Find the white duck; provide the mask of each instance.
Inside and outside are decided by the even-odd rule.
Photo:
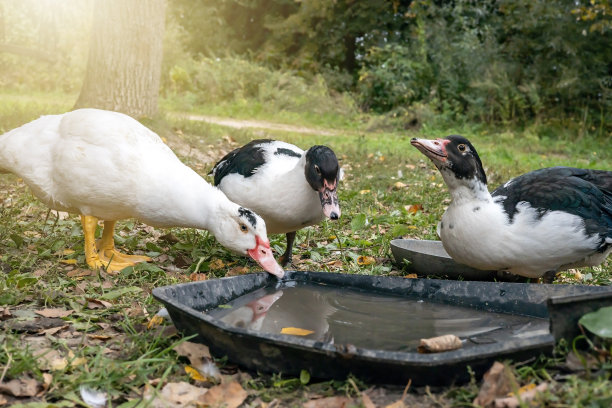
[[[84,233],[86,262],[92,268],[104,267],[114,272],[150,258],[123,254],[114,249],[114,229],[117,219],[135,218],[147,224],[158,227],[185,227],[209,230],[221,244],[236,253],[251,256],[267,271],[282,278],[284,272],[274,259],[267,236],[265,223],[257,214],[230,201],[224,193],[209,184],[193,170],[182,163],[157,135],[134,119],[121,113],[94,109],[82,109],[62,114],[44,116],[0,136],[0,172],[11,172],[21,177],[39,199],[52,209],[80,214]],[[102,238],[96,243],[94,235],[98,219],[105,220]]]
[[[286,233],[287,247],[285,253],[278,259],[283,266],[291,261],[292,248],[297,230],[318,223],[326,217],[336,221],[341,214],[338,202],[337,187],[340,171],[338,161],[334,153],[329,147],[317,145],[305,151],[294,145],[280,141],[265,139],[253,141],[229,153],[218,162],[211,171],[214,177],[214,182],[230,199],[255,211],[264,219],[270,233]]]

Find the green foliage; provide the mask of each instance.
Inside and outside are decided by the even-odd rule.
[[[360,73],[358,84],[358,93],[362,107],[375,112],[386,112],[398,107],[411,105],[418,101],[426,100],[428,96],[432,82],[431,75],[431,67],[414,53],[410,48],[397,44],[390,44],[383,47],[374,47],[369,50]]]
[[[602,307],[596,311],[585,315],[580,318],[579,323],[592,333],[593,333],[600,337],[609,339],[612,338],[612,307]]]
[[[353,100],[347,95],[332,93],[321,76],[315,75],[308,78],[302,77],[289,70],[274,70],[262,64],[236,57],[212,58],[203,57],[197,60],[188,59],[178,63],[171,68],[168,74],[169,81],[165,82],[163,91],[174,103],[174,109],[185,110],[194,110],[202,106],[232,105],[234,109],[242,111],[242,115],[267,114],[282,112],[297,114],[309,114],[313,117],[343,116],[349,118],[357,113]]]

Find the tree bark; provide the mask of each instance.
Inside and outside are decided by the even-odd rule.
[[[84,82],[75,108],[97,108],[122,112],[137,118],[156,115],[158,108],[157,104],[160,82],[166,0],[95,0],[94,13],[87,69]]]

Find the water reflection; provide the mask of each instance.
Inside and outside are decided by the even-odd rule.
[[[304,338],[338,344],[351,344],[357,347],[391,350],[406,350],[415,349],[420,339],[452,333],[464,339],[473,339],[473,343],[484,343],[502,341],[514,336],[519,337],[541,334],[542,330],[548,330],[547,320],[528,317],[486,312],[464,307],[427,302],[421,300],[376,294],[350,289],[311,284],[299,284],[277,290],[273,288],[262,288],[232,301],[228,307],[211,310],[209,314],[230,325],[268,333],[279,334],[283,328],[292,327],[313,331]]]

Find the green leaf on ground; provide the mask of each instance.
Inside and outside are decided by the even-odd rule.
[[[122,296],[129,293],[137,293],[142,291],[142,289],[141,288],[132,286],[133,287],[127,287],[114,290],[108,292],[101,296],[100,295],[100,299],[107,300],[113,300]]]
[[[592,333],[600,337],[608,338],[612,338],[612,306],[601,308],[597,311],[586,314],[580,318],[579,323]]]

